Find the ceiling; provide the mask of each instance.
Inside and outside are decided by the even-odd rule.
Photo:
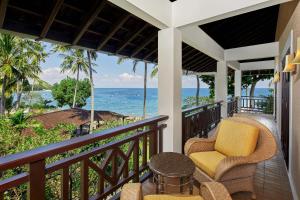
[[[253,59],[241,60],[238,62],[242,63],[255,62],[264,61],[268,61],[273,60],[276,58],[274,57],[269,57],[265,58],[263,58]]]
[[[153,63],[157,63],[158,49],[157,41],[158,33],[158,29],[150,24],[140,19],[106,0],[39,0],[10,0],[0,4],[1,10],[6,7],[6,12],[0,13],[0,28],[18,33],[22,33],[33,36],[36,40],[48,40],[65,43],[72,46],[78,46],[90,48],[104,53],[132,58]],[[216,71],[216,61],[208,56],[191,47],[183,43],[183,68],[190,71],[201,72]]]
[[[278,13],[279,9],[279,5],[274,6],[258,10],[240,15],[236,16],[213,22],[199,26],[203,30],[219,44],[225,49],[235,48],[240,47],[261,44],[265,43],[274,42],[275,38],[277,23]]]

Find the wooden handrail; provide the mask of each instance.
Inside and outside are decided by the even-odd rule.
[[[115,195],[119,188],[124,184],[130,181],[137,182],[142,181],[143,178],[150,176],[150,172],[147,172],[149,159],[154,155],[162,151],[162,138],[163,130],[167,125],[162,123],[169,117],[163,115],[136,122],[127,125],[114,128],[100,132],[72,139],[31,150],[3,157],[0,158],[0,173],[26,165],[29,167],[12,176],[0,181],[0,199],[3,199],[6,191],[25,183],[29,186],[26,191],[28,199],[35,199],[44,200],[46,192],[46,176],[57,172],[61,178],[61,182],[57,182],[61,187],[61,196],[63,200],[69,199],[72,188],[69,186],[70,182],[70,167],[80,163],[80,199],[106,198],[109,195]],[[68,154],[62,158],[46,165],[46,159],[82,147],[99,142],[112,137],[119,136],[126,133],[123,137],[109,142],[100,146],[94,146],[74,155]],[[94,170],[98,176],[99,182],[98,191],[95,196],[90,198],[89,193],[89,169]],[[97,156],[103,155],[101,164],[97,163]],[[110,176],[105,172],[111,170]],[[123,149],[124,145],[128,145],[128,148]],[[132,165],[129,164],[132,157]],[[108,186],[105,182],[109,183]]]
[[[224,102],[222,101],[218,101],[216,102],[207,104],[199,106],[191,107],[193,108],[188,108],[182,111],[182,113],[185,113],[200,109],[206,107],[213,106],[214,105],[221,104]]]
[[[96,133],[74,138],[57,143],[52,144],[27,151],[5,156],[0,158],[0,171],[3,171],[13,167],[22,165],[44,159],[67,151],[72,150],[91,143],[101,140],[116,136],[123,132],[128,132],[128,131],[136,129],[140,127],[145,126],[162,121],[168,120],[168,116],[161,115],[159,116],[132,123],[124,126],[121,126]]]

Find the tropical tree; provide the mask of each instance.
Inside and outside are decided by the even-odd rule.
[[[56,100],[59,107],[63,107],[63,106],[67,105],[70,107],[74,106],[73,105],[73,101],[74,89],[77,85],[78,88],[76,102],[75,106],[78,107],[82,107],[86,105],[86,101],[88,97],[90,97],[91,93],[90,84],[90,80],[86,78],[82,80],[76,81],[78,80],[68,77],[67,78],[62,80],[58,83],[55,83],[52,88],[52,94],[54,99]]]
[[[60,52],[60,56],[63,57],[63,61],[60,66],[61,67],[61,71],[62,73],[69,72],[73,74],[76,74],[76,83],[75,83],[73,99],[72,108],[74,108],[76,104],[79,76],[81,71],[85,73],[87,76],[89,73],[89,68],[88,61],[84,55],[84,50],[82,49],[75,49],[63,46],[56,45],[54,48],[54,52]]]
[[[38,74],[41,70],[39,66],[40,62],[44,62],[47,55],[44,50],[44,48],[41,43],[31,40],[22,39],[8,34],[0,34],[0,66],[1,88],[1,96],[0,113],[4,115],[6,108],[6,97],[12,94],[12,90],[17,84],[17,92],[20,97],[20,83],[24,82],[24,80],[28,81],[30,79],[38,78]]]
[[[198,107],[199,103],[199,97],[200,83],[200,76],[198,75],[196,75],[197,84],[196,95],[196,104]]]
[[[91,92],[91,112],[90,121],[91,119],[90,128],[90,132],[91,134],[93,130],[94,116],[94,90],[93,73],[94,71],[92,67],[93,63],[91,61],[92,59],[95,60],[97,59],[97,53],[94,51],[87,50],[88,63],[89,69],[89,76]]]
[[[247,91],[249,86],[251,86],[250,89],[249,96],[252,97],[254,96],[255,89],[258,82],[261,81],[271,79],[273,75],[271,74],[259,74],[255,75],[246,75],[242,76],[242,88],[246,89],[246,96],[248,92]]]
[[[148,67],[147,62],[144,62],[144,84],[143,93],[144,91],[143,98],[143,119],[147,118],[146,117],[146,106],[147,90],[147,73]],[[133,67],[132,69],[135,74],[136,70],[136,69],[138,62],[137,60],[133,60]],[[124,58],[120,57],[117,62],[119,64],[123,63],[127,58]]]

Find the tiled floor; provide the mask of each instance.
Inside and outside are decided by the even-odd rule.
[[[257,200],[293,200],[292,195],[287,173],[284,162],[280,147],[279,148],[278,152],[275,157],[270,160],[259,164],[257,170],[255,181],[255,187],[257,195]],[[252,115],[247,116],[252,117],[266,125],[275,135],[278,140],[278,137],[276,128],[275,123],[270,116]],[[154,184],[148,181],[143,184],[143,189],[144,195],[151,194],[155,193],[155,189]],[[233,195],[232,196],[234,200],[246,200],[251,199],[251,194],[246,192],[241,192]],[[196,186],[194,186],[194,194],[200,193],[199,192]],[[173,192],[171,188],[170,192]]]

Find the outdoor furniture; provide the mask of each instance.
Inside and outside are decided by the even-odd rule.
[[[270,130],[262,124],[255,120],[243,117],[232,117],[222,121],[218,126],[216,130],[216,134],[212,137],[207,139],[201,138],[193,138],[187,141],[185,145],[185,154],[189,156],[195,163],[197,167],[193,177],[200,183],[210,181],[222,183],[228,190],[230,194],[241,191],[247,191],[252,192],[252,199],[256,198],[253,182],[257,163],[258,163],[271,158],[276,154],[277,148],[276,142],[274,137]]]
[[[188,185],[190,194],[192,194],[193,190],[193,174],[195,171],[195,165],[192,160],[188,157],[182,154],[171,152],[165,152],[155,155],[150,159],[149,166],[150,169],[153,173],[153,178],[156,185],[156,193],[166,193],[166,186],[179,186],[181,194],[183,191],[183,186]],[[166,178],[171,179],[178,179],[179,184],[171,184],[166,181]]]
[[[211,183],[202,183],[200,188],[201,196],[199,195],[195,196],[189,195],[168,195],[164,194],[156,195],[147,195],[143,197],[142,192],[142,188],[140,183],[132,183],[126,184],[123,186],[120,199],[123,200],[232,200],[229,193],[223,185],[219,183],[215,183],[209,182]]]

